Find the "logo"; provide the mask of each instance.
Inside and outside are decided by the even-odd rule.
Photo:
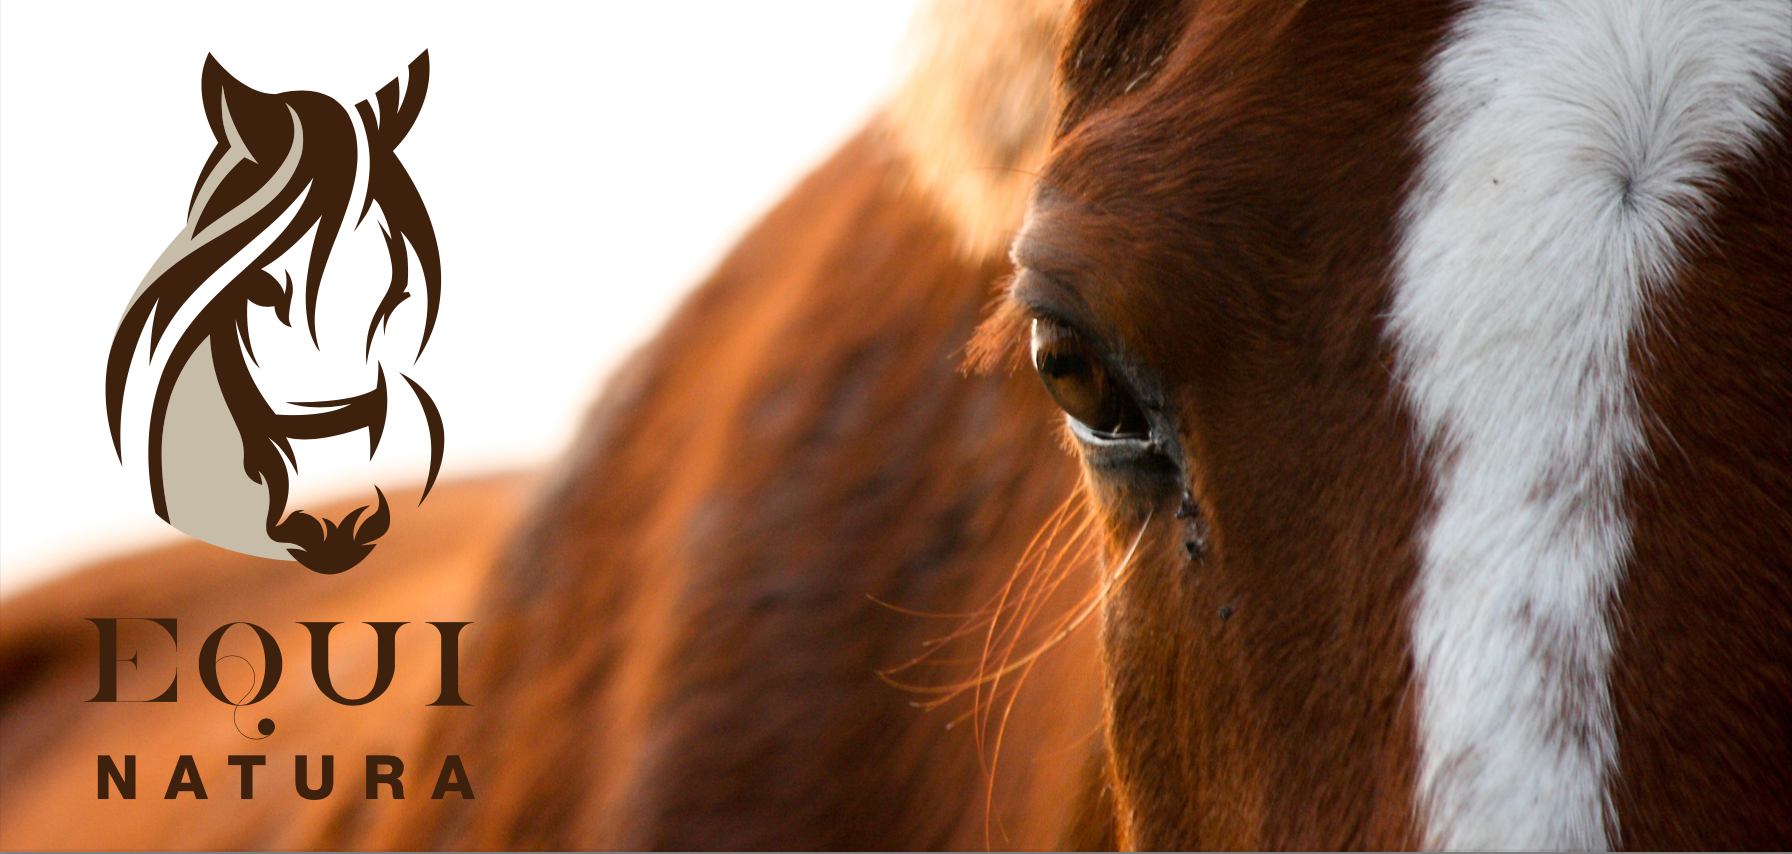
[[[440,300],[440,257],[428,212],[395,151],[417,120],[428,87],[427,51],[395,79],[352,108],[314,91],[263,93],[240,83],[209,55],[201,77],[204,111],[216,141],[193,190],[184,227],[152,266],[129,301],[110,348],[105,394],[111,437],[121,463],[142,465],[155,512],[174,527],[198,539],[245,554],[291,560],[319,573],[340,573],[366,558],[392,518],[383,491],[367,477],[373,500],[336,521],[286,509],[293,476],[323,441],[365,432],[366,465],[397,430],[430,445],[425,498],[439,473],[445,434],[440,412],[423,387],[400,370],[420,358],[433,332]]]

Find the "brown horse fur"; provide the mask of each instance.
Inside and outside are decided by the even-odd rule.
[[[1379,3],[1358,4],[1328,31],[1314,14],[1253,3],[1208,3],[1192,26],[1177,4],[1095,3],[1067,53],[1071,113],[1017,256],[1030,270],[1015,286],[1022,299],[1074,322],[1160,376],[1149,391],[1184,429],[1174,470],[1153,475],[1092,474],[1116,558],[1139,537],[1131,569],[1105,615],[1108,711],[1124,845],[1141,848],[1405,848],[1418,842],[1411,823],[1412,717],[1405,703],[1409,656],[1397,607],[1413,572],[1410,532],[1424,507],[1403,413],[1393,398],[1375,318],[1387,299],[1379,281],[1406,167],[1401,126],[1386,119],[1410,111],[1421,63],[1440,19]],[[1191,559],[1183,546],[1196,523],[1208,526],[1209,554]],[[1204,513],[1186,522],[1173,515],[1185,487]],[[1109,67],[1100,56],[1143,56],[1141,68]],[[1380,64],[1363,62],[1364,44],[1373,42]],[[1364,626],[1363,614],[1394,615]]]
[[[1631,499],[1636,531],[1630,572],[1618,595],[1625,607],[1613,681],[1623,775],[1612,793],[1627,847],[1783,850],[1792,845],[1792,636],[1792,381],[1792,270],[1792,136],[1783,120],[1777,140],[1751,164],[1730,164],[1710,239],[1689,262],[1676,294],[1633,347],[1644,370],[1641,398],[1653,417],[1647,435],[1655,452]],[[1781,87],[1780,116],[1792,116],[1792,86]]]
[[[981,765],[997,760],[993,748],[979,751],[979,721],[946,729],[976,698],[923,714],[911,706],[929,695],[903,692],[877,678],[959,627],[957,620],[922,619],[896,609],[962,615],[997,597],[1034,535],[1073,490],[1076,476],[1044,420],[1003,418],[1001,412],[1048,410],[1031,377],[959,378],[957,359],[1003,266],[965,264],[921,201],[897,194],[889,180],[897,162],[875,128],[848,145],[764,220],[604,397],[570,471],[517,541],[494,584],[480,705],[438,740],[465,746],[493,797],[475,813],[445,801],[428,823],[408,822],[380,840],[402,845],[694,848],[912,848],[1052,845],[1080,784],[1082,756],[1099,743],[1092,649],[1042,662],[1006,723],[1008,752],[990,790]],[[975,675],[974,666],[893,675],[923,688]],[[984,634],[940,653],[976,660]]]
[[[1009,270],[1004,253],[1053,122],[1049,83],[1058,27],[1050,3],[944,4],[927,18],[915,73],[891,107],[768,215],[603,394],[570,452],[514,529],[519,481],[441,485],[424,510],[400,520],[368,563],[341,577],[294,576],[285,565],[190,546],[99,565],[6,603],[4,846],[959,848],[1111,845],[1092,632],[1071,633],[1095,583],[1080,508],[1067,506],[1078,477],[1049,423],[1050,404],[1029,375],[963,377],[961,348]],[[240,727],[265,714],[280,726],[268,744],[244,741],[187,668],[178,704],[79,705],[91,689],[94,629],[83,616],[179,616],[183,643],[231,619],[274,627],[288,655],[287,677],[273,701],[243,710]],[[474,620],[463,647],[470,709],[422,706],[434,684],[435,650],[427,633],[400,632],[399,681],[389,696],[364,709],[335,708],[302,683],[300,619],[362,620]],[[287,787],[288,753],[338,753],[336,798],[304,802]],[[359,799],[361,754],[401,754],[412,767],[406,801]],[[93,800],[94,755],[139,753],[142,801]],[[159,801],[162,776],[178,753],[195,753],[213,799]],[[463,755],[479,796],[468,802],[423,796],[441,755]],[[235,801],[231,752],[270,754],[255,801]],[[338,676],[370,671],[371,643],[346,643]],[[484,566],[509,529],[503,558]]]

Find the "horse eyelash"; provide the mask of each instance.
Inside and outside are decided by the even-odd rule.
[[[1010,374],[1027,363],[1028,330],[1033,317],[1030,311],[1004,294],[995,300],[986,317],[978,326],[965,348],[961,371],[970,376],[987,375],[1004,366]]]

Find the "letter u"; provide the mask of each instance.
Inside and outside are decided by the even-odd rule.
[[[322,779],[320,787],[314,790],[308,786],[308,756],[298,754],[295,758],[295,789],[300,796],[312,800],[319,800],[328,796],[333,788],[333,755],[323,755],[322,760]]]

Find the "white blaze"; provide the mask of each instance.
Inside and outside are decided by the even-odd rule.
[[[1748,156],[1773,126],[1774,93],[1792,67],[1792,1],[1771,0],[1470,0],[1430,64],[1418,136],[1421,164],[1404,210],[1390,325],[1403,384],[1433,468],[1435,513],[1425,534],[1412,628],[1420,704],[1419,818],[1428,845],[1455,848],[1603,848],[1615,843],[1607,780],[1620,772],[1607,679],[1613,643],[1610,614],[1631,541],[1622,486],[1643,448],[1628,351],[1650,301],[1674,283],[1683,254],[1712,210],[1711,190],[1723,165]]]

